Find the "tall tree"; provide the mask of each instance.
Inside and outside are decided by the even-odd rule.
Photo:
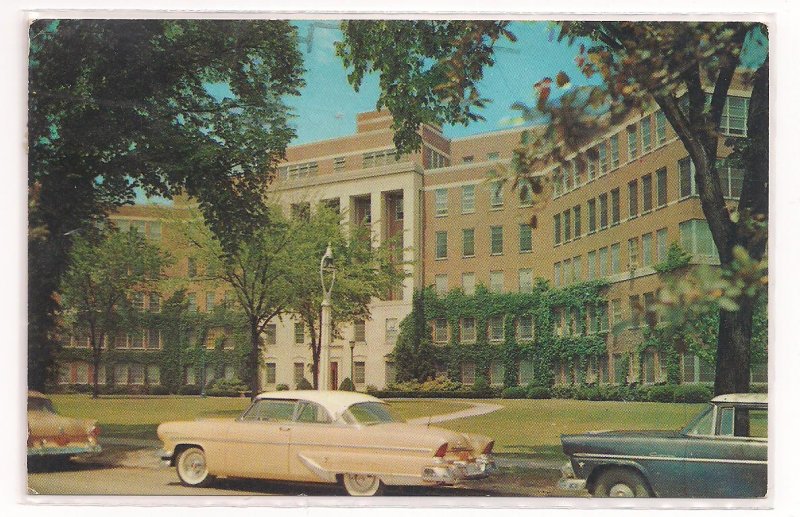
[[[571,78],[562,71],[536,83],[536,109],[514,104],[526,114],[548,114],[551,123],[544,131],[528,132],[516,156],[517,175],[534,183],[534,191],[543,191],[542,179],[534,173],[542,160],[556,159],[588,141],[601,118],[608,123],[620,122],[630,109],[657,103],[692,158],[702,208],[720,256],[721,267],[735,276],[739,263],[736,250],[744,251],[749,263],[760,263],[764,258],[767,240],[768,202],[768,96],[769,58],[751,63],[742,62],[749,48],[767,45],[767,29],[762,24],[734,22],[562,22],[559,38],[585,39],[575,59],[586,76],[600,75],[604,82],[599,86],[571,90],[554,103],[549,100],[555,86],[569,90]],[[351,83],[358,86],[365,72],[378,71],[383,92],[377,107],[387,106],[396,119],[394,124],[407,130],[395,139],[399,149],[419,145],[419,137],[408,136],[422,122],[472,121],[472,109],[484,103],[475,84],[482,76],[482,68],[492,64],[492,43],[509,32],[507,22],[498,21],[475,27],[461,21],[396,21],[386,22],[352,21],[343,23],[344,40],[337,49],[347,66],[352,66]],[[715,393],[749,390],[750,352],[754,298],[744,289],[731,306],[720,306]],[[725,140],[720,127],[731,85],[737,73],[752,85],[746,135],[733,143],[734,157],[741,161],[745,173],[739,205],[730,210],[724,198],[717,167],[718,153]],[[450,40],[430,38],[449,30],[455,34]],[[754,74],[738,67],[744,63],[755,68]],[[608,117],[597,116],[602,107],[609,107]],[[397,33],[412,34],[396,39]],[[392,41],[380,46],[374,42]]]
[[[69,266],[64,274],[60,290],[65,315],[75,329],[87,330],[90,342],[93,370],[93,398],[98,396],[98,374],[105,343],[109,343],[120,317],[120,310],[129,306],[132,295],[138,291],[142,292],[159,280],[162,270],[168,263],[169,257],[136,232],[120,232],[112,231],[95,238],[79,236],[74,239],[70,254]]]
[[[237,302],[236,308],[242,311],[247,322],[251,346],[247,356],[248,384],[253,395],[260,391],[259,374],[263,349],[261,337],[269,323],[284,313],[295,295],[294,286],[297,272],[295,267],[296,225],[284,218],[279,208],[269,207],[270,224],[256,230],[250,238],[233,248],[225,248],[214,235],[198,213],[188,218],[186,235],[194,246],[195,253],[206,268],[201,279],[214,283],[224,283],[235,293]]]
[[[75,230],[89,227],[114,207],[134,202],[137,191],[169,198],[181,192],[197,199],[207,221],[231,245],[265,222],[262,195],[295,132],[288,125],[289,111],[283,99],[299,92],[302,68],[295,27],[281,20],[36,20],[30,28],[29,87],[29,188],[33,193],[29,213],[29,317],[28,382],[32,388],[42,389],[52,369],[55,344],[52,336],[60,308],[54,295],[67,264],[66,260]]]
[[[292,301],[289,310],[304,326],[309,335],[309,346],[312,353],[312,385],[318,388],[319,366],[321,347],[321,318],[322,287],[320,281],[320,261],[328,245],[332,247],[336,276],[331,296],[332,311],[332,335],[337,336],[341,325],[370,318],[370,303],[376,298],[385,298],[389,292],[400,286],[405,274],[400,263],[396,259],[396,243],[389,241],[377,244],[373,243],[368,225],[354,224],[349,235],[341,224],[341,215],[321,204],[293,233],[294,244],[293,255],[296,269],[292,284]]]

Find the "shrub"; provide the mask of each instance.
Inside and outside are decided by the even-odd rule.
[[[550,389],[550,393],[552,398],[561,399],[566,399],[573,398],[574,394],[574,388],[570,385],[560,384],[556,384]]]
[[[178,393],[182,395],[199,395],[201,391],[198,385],[191,384],[182,386],[178,389]]]
[[[206,390],[206,394],[210,396],[231,397],[235,397],[240,396],[243,392],[246,393],[250,390],[242,381],[237,378],[227,379],[222,378],[214,381]]]
[[[346,391],[355,392],[356,390],[355,386],[352,381],[349,377],[345,377],[341,383],[340,382],[339,390],[344,391]]]
[[[511,387],[508,387],[502,390],[501,397],[505,399],[521,399],[526,397],[527,391],[525,387],[521,386],[515,386]]]
[[[365,392],[371,395],[374,395],[379,392],[379,389],[374,385],[368,384],[365,388]]]
[[[768,393],[768,385],[766,384],[755,384],[750,386],[749,392],[752,393]]]
[[[288,385],[286,384],[281,383],[276,386],[276,391],[287,391],[290,389]]]
[[[301,390],[309,390],[313,389],[313,387],[311,383],[304,377],[296,384],[296,389]]]
[[[167,387],[160,385],[151,385],[148,390],[149,394],[154,395],[165,395],[169,394],[169,391]]]
[[[598,386],[581,386],[574,388],[573,393],[574,398],[578,400],[587,400],[596,401],[601,400],[601,392]]]
[[[677,385],[667,384],[665,385],[658,385],[650,387],[649,388],[646,393],[648,401],[655,402],[673,402],[675,398],[675,392]]]
[[[549,388],[542,386],[538,386],[530,385],[525,392],[525,397],[532,399],[547,399],[551,398],[551,396]]]
[[[472,393],[477,397],[492,397],[493,391],[487,380],[483,377],[478,377],[474,383],[471,388]]]
[[[712,397],[712,389],[708,386],[702,385],[684,384],[676,387],[674,394],[674,402],[697,403],[708,402]]]

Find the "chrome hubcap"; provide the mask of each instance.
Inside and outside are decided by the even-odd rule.
[[[377,477],[371,475],[353,474],[348,474],[346,477],[351,490],[360,493],[369,493],[376,489],[376,485],[380,482]]]
[[[182,463],[182,473],[184,478],[189,482],[199,482],[204,479],[206,472],[206,467],[204,455],[200,453],[194,452],[184,456]]]
[[[636,497],[631,487],[625,484],[621,483],[612,486],[609,491],[609,497]]]

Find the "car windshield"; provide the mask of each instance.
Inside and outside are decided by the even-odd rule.
[[[37,397],[28,397],[28,410],[39,411],[44,411],[46,412],[55,413],[52,403],[49,399]]]
[[[387,404],[379,402],[363,402],[351,405],[344,414],[344,419],[350,423],[357,423],[363,425],[373,425],[382,423],[403,422],[402,419],[394,415]]]
[[[682,431],[683,434],[688,435],[702,435],[706,436],[714,434],[713,425],[713,407],[710,403],[706,408],[697,415]]]

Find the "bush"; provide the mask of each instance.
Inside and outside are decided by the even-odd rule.
[[[201,391],[198,385],[191,384],[182,386],[178,389],[178,394],[185,395],[199,395]]]
[[[206,390],[206,394],[210,396],[229,397],[237,397],[244,393],[249,392],[249,387],[237,378],[227,379],[222,378],[214,381]]]
[[[374,385],[368,384],[365,388],[366,393],[374,396],[375,394],[379,392],[379,389]]]
[[[673,402],[675,399],[675,395],[676,385],[669,384],[665,385],[658,385],[650,387],[646,390],[647,400],[653,402]]]
[[[712,397],[712,390],[709,386],[701,385],[684,384],[676,387],[674,394],[674,402],[693,403],[697,403],[708,402]]]
[[[532,399],[551,399],[550,389],[543,386],[539,386],[529,385],[525,393],[526,397]]]
[[[296,388],[298,390],[309,390],[313,389],[313,388],[312,384],[305,378],[303,378],[297,383]]]
[[[290,389],[288,385],[286,384],[281,383],[276,386],[276,391],[287,391]]]
[[[349,377],[347,377],[343,379],[344,380],[340,383],[339,390],[342,391],[346,391],[355,392],[356,390],[355,386],[352,381]]]
[[[525,387],[521,386],[515,386],[511,387],[508,387],[502,390],[501,397],[505,399],[521,399],[525,398],[528,392]]]
[[[574,388],[573,393],[574,398],[578,400],[583,400],[598,401],[602,399],[601,389],[597,386],[590,385],[588,386],[582,386]]]
[[[550,394],[552,398],[561,399],[569,399],[574,397],[575,390],[572,385],[559,384],[555,384],[550,390]]]
[[[749,392],[752,393],[768,393],[768,385],[766,384],[754,384],[750,386]]]
[[[169,391],[167,387],[160,385],[151,385],[148,390],[149,394],[154,395],[168,395]]]
[[[493,391],[487,380],[483,377],[478,377],[474,383],[471,388],[472,393],[477,397],[482,397],[484,398],[493,396]]]

